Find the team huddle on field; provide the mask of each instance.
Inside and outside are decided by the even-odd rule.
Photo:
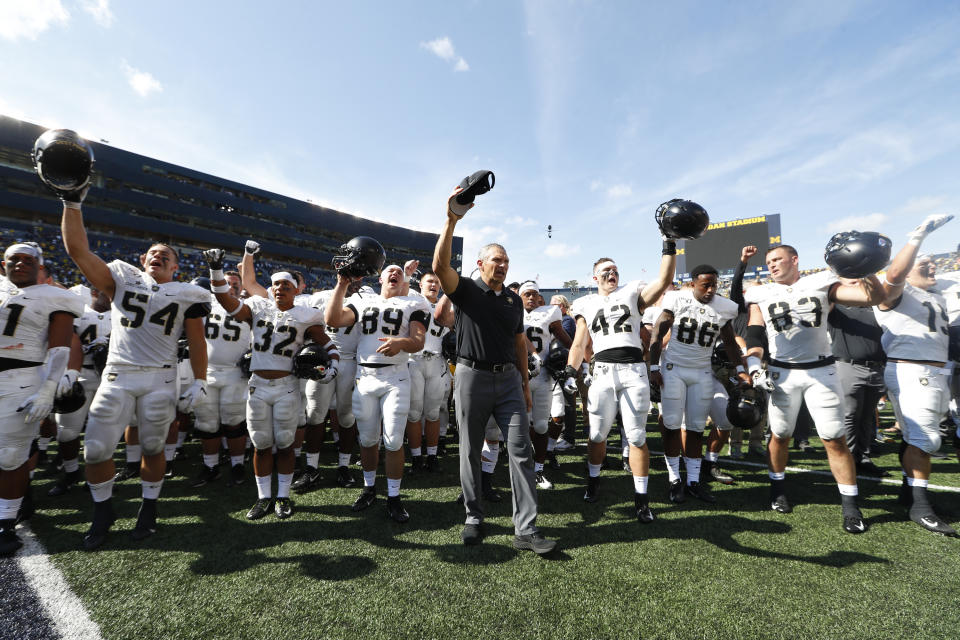
[[[245,456],[250,447],[256,496],[247,519],[294,516],[291,493],[319,487],[319,459],[328,421],[336,423],[339,486],[357,486],[350,463],[359,445],[362,486],[352,508],[360,512],[376,503],[381,448],[388,517],[401,524],[411,518],[400,497],[404,473],[434,470],[452,396],[460,445],[461,502],[467,513],[461,540],[469,546],[483,541],[483,502],[502,499],[491,482],[502,440],[509,454],[517,548],[545,554],[557,547],[536,529],[537,491],[551,488],[544,465],[554,465],[567,406],[580,394],[588,436],[584,501],[592,504],[602,497],[600,479],[610,431],[621,422],[625,467],[633,478],[635,516],[642,525],[656,521],[648,496],[650,457],[646,430],[651,404],[657,401],[672,500],[717,501],[708,484],[723,477],[716,463],[732,429],[768,424],[769,506],[780,514],[792,511],[785,484],[788,445],[803,403],[812,415],[840,493],[843,530],[855,534],[868,530],[857,503],[857,463],[846,438],[844,397],[827,321],[833,308],[872,308],[885,354],[883,377],[903,434],[904,499],[912,520],[935,533],[955,535],[926,498],[931,455],[941,448],[939,425],[958,386],[950,364],[959,360],[956,302],[960,280],[938,279],[919,244],[953,216],[929,216],[891,259],[891,241],[880,234],[837,234],[826,250],[831,270],[801,277],[795,248],[776,245],[764,256],[771,280],[728,298],[717,295],[719,275],[711,265],[696,266],[687,284],[675,289],[676,239],[701,236],[710,221],[702,207],[684,199],[663,203],[655,216],[664,242],[659,272],[653,282],[622,281],[615,260],[601,257],[592,267],[598,291],[569,303],[561,297],[547,304],[533,280],[507,286],[509,259],[502,245],[482,247],[473,277],[460,276],[450,265],[452,231],[477,196],[494,186],[491,172],[471,175],[451,194],[431,270],[421,274],[417,261],[385,266],[385,249],[374,239],[361,236],[344,245],[333,261],[337,285],[308,295],[296,273],[277,271],[266,288],[253,279],[257,243],[249,240],[235,270],[228,270],[224,248],[205,250],[210,278],[177,281],[178,251],[164,242],[149,245],[138,266],[97,256],[88,244],[81,211],[88,183],[42,165],[43,150],[52,158],[60,136],[35,149],[39,176],[63,200],[62,237],[66,251],[87,281],[68,289],[49,280],[39,246],[21,242],[5,248],[0,286],[0,394],[0,555],[16,552],[40,425],[54,420],[63,475],[49,493],[60,496],[85,479],[94,507],[82,548],[94,550],[106,543],[116,518],[112,498],[115,481],[139,475],[143,496],[132,538],[142,540],[156,532],[160,491],[178,443],[170,425],[184,433],[189,423],[201,441],[202,462],[192,483],[198,489],[220,478],[221,460],[228,459],[226,483],[248,484]],[[117,471],[112,457],[124,438],[128,465]],[[379,290],[363,285],[363,279],[376,277]],[[301,450],[306,464],[294,477]]]

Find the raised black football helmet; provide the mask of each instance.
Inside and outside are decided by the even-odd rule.
[[[85,403],[85,395],[83,387],[79,381],[74,382],[69,392],[55,399],[52,411],[55,413],[65,414],[74,412],[80,409]]]
[[[703,235],[710,223],[708,214],[703,207],[692,201],[680,199],[673,199],[661,204],[656,211],[655,218],[663,234],[669,238],[678,239],[696,239]]]
[[[733,389],[729,397],[726,412],[727,418],[733,426],[748,430],[759,424],[767,411],[768,392],[762,388],[756,387],[741,388],[738,386]]]
[[[835,234],[826,245],[824,257],[826,263],[838,276],[852,279],[865,277],[876,273],[888,265],[891,257],[892,242],[888,237],[876,232],[847,231]]]
[[[317,380],[322,377],[326,369],[330,366],[331,360],[330,356],[325,347],[319,345],[314,343],[310,343],[302,346],[295,355],[293,361],[293,374],[299,378]]]
[[[495,183],[495,176],[493,172],[489,170],[480,170],[464,178],[459,185],[463,190],[456,197],[457,204],[466,205],[472,203],[476,196],[486,193],[494,187]]]
[[[350,277],[367,277],[379,275],[383,268],[386,258],[385,250],[377,240],[367,236],[359,236],[352,239],[347,243],[340,246],[339,254],[334,256],[332,263],[334,270],[339,274]]]
[[[90,184],[94,162],[94,153],[89,143],[73,131],[65,129],[51,129],[42,134],[35,142],[32,153],[35,169],[42,182],[58,196],[63,198],[79,193]]]

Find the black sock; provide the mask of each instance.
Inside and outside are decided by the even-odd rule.
[[[785,479],[774,480],[776,479],[770,479],[770,491],[771,499],[775,499],[780,496],[785,494]]]

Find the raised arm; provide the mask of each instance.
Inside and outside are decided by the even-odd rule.
[[[907,276],[913,267],[921,244],[928,234],[950,221],[954,217],[950,215],[930,215],[921,224],[908,234],[906,243],[893,259],[885,274],[883,283],[884,293],[884,300],[881,305],[881,309],[888,309],[895,306],[902,294]]]
[[[674,239],[664,239],[660,267],[658,274],[655,280],[645,286],[641,292],[638,303],[640,313],[647,307],[656,303],[672,282],[675,274],[676,254],[676,244]]]
[[[343,306],[346,291],[350,283],[350,278],[339,274],[337,276],[337,284],[332,291],[332,295],[326,304],[324,318],[326,325],[333,327],[343,327],[352,326],[357,320],[356,314],[349,308]]]
[[[268,297],[268,290],[261,285],[256,280],[256,272],[254,260],[254,256],[260,251],[260,244],[253,240],[247,240],[245,244],[244,251],[239,270],[241,274],[241,286],[252,296]]]
[[[224,250],[220,249],[209,249],[202,253],[210,269],[211,290],[218,302],[230,316],[237,320],[250,323],[252,319],[252,314],[248,306],[240,300],[233,296],[227,283],[223,271]]]
[[[849,306],[869,307],[882,303],[886,297],[884,288],[880,281],[875,275],[860,279],[856,284],[844,284],[838,283],[831,288],[829,298],[831,302]]]
[[[747,309],[743,293],[743,281],[749,259],[758,252],[757,246],[749,245],[742,248],[740,258],[731,282],[730,299],[737,304],[740,313],[746,313]]]
[[[68,254],[92,286],[105,293],[112,299],[115,293],[115,284],[111,273],[105,262],[101,258],[91,251],[83,222],[81,207],[81,202],[74,202],[64,201],[61,225],[61,232],[65,248]]]
[[[438,303],[434,312],[434,320],[437,325],[452,328],[455,324],[455,312],[453,303],[448,296],[444,295]]]
[[[452,247],[452,242],[455,225],[462,215],[458,215],[451,209],[451,203],[455,197],[462,189],[458,186],[449,197],[447,203],[447,218],[436,245],[434,253],[432,267],[434,272],[439,278],[443,291],[448,295],[455,291],[459,283],[460,276],[451,265]],[[472,203],[465,208],[473,208]]]

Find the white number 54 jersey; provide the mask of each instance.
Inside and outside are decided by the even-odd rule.
[[[771,358],[790,363],[810,362],[831,355],[830,339],[826,319],[830,309],[829,291],[838,280],[832,272],[824,271],[803,277],[791,285],[770,283],[750,288],[745,292],[745,303],[758,305],[765,323]]]
[[[210,309],[210,293],[201,287],[187,283],[175,281],[159,284],[147,273],[125,262],[117,260],[107,265],[114,280],[115,286],[111,317],[112,330],[107,365],[122,364],[159,367],[177,365],[177,342],[182,332],[184,318],[206,318]]]

